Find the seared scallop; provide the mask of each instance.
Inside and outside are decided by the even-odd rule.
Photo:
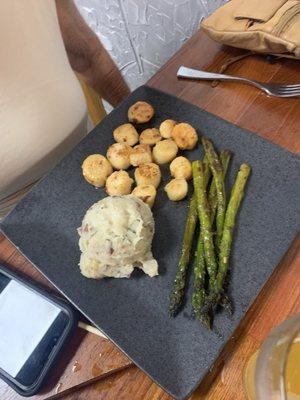
[[[153,205],[156,197],[156,188],[152,185],[145,185],[144,184],[136,186],[132,192],[132,194],[140,199],[145,203],[146,203],[151,209]]]
[[[159,185],[161,180],[161,174],[159,166],[153,163],[147,163],[149,164],[140,165],[135,171],[135,178],[137,185],[153,185],[156,189]]]
[[[130,165],[130,153],[132,149],[128,144],[124,143],[115,143],[109,147],[107,151],[107,158],[113,167],[113,168],[118,170],[123,169],[127,169]]]
[[[151,146],[154,145],[162,139],[161,135],[158,129],[154,128],[148,128],[150,129],[145,129],[140,135],[140,136],[139,140],[141,144],[147,144]]]
[[[163,138],[168,139],[172,137],[172,134],[171,136],[174,127],[177,123],[177,122],[171,119],[167,119],[161,123],[159,129],[160,133]]]
[[[194,148],[197,144],[198,138],[196,131],[190,124],[186,123],[180,123],[176,125],[172,131],[172,137],[175,141],[177,145],[180,149],[186,150],[190,150]]]
[[[178,150],[178,148],[175,142],[171,139],[167,139],[159,142],[154,146],[153,151],[153,157],[154,161],[158,164],[164,164],[170,162],[176,157]]]
[[[128,123],[121,125],[114,130],[113,132],[114,140],[119,143],[125,143],[129,145],[129,146],[133,146],[138,142],[139,138],[139,137],[138,133],[133,125],[129,123]]]
[[[170,170],[171,174],[174,178],[180,179],[184,179],[188,180],[191,179],[192,175],[192,168],[191,163],[186,157],[180,156],[181,157],[177,157],[171,162],[170,166]]]
[[[145,144],[139,144],[141,145],[136,145],[131,151],[129,156],[131,165],[136,166],[149,163],[152,162],[152,158],[151,149],[149,145]]]
[[[129,175],[126,171],[120,170],[121,171],[116,171],[114,172],[107,178],[106,183],[106,191],[108,195],[113,196],[122,195],[126,195],[131,193],[131,188],[133,183],[133,179],[131,179]]]
[[[186,180],[184,179],[173,179],[165,186],[165,190],[167,194],[169,199],[172,201],[179,201],[185,198],[188,192],[188,185]]]
[[[94,154],[87,157],[84,161],[82,165],[82,171],[83,175],[87,182],[97,187],[103,187],[105,184],[107,178],[113,171],[112,167],[108,160],[102,155],[98,154]]]
[[[144,123],[148,122],[152,118],[154,114],[154,110],[152,106],[148,103],[143,101],[138,101],[129,108],[128,112],[128,116],[129,122],[138,123],[136,124]]]

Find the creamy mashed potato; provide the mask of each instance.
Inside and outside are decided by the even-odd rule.
[[[92,205],[86,213],[82,222],[82,226],[78,230],[80,237],[79,242],[79,246],[82,253],[79,266],[82,274],[89,278],[99,279],[105,277],[113,277],[117,278],[130,277],[135,267],[142,269],[145,273],[152,277],[158,274],[158,265],[151,252],[151,247],[154,231],[154,221],[152,213],[148,206],[135,196],[129,195],[124,196],[118,196],[108,197]]]

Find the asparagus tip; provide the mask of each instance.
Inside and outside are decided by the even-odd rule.
[[[241,163],[240,170],[245,172],[250,173],[251,169],[250,165],[245,163],[243,163],[242,165]]]
[[[203,313],[202,310],[197,309],[193,308],[192,313],[192,317],[194,317],[195,318],[207,328],[210,330],[211,328],[211,316],[207,313]]]
[[[201,323],[208,329],[211,330],[211,317],[206,313],[207,314],[202,314],[200,318],[198,318]]]
[[[175,317],[177,315],[179,307],[178,306],[178,305],[171,302],[169,306],[169,311],[168,309],[169,315],[169,317]]]
[[[233,308],[232,303],[229,297],[225,294],[221,297],[220,302],[220,306],[228,312],[231,317],[233,314]]]
[[[227,156],[230,156],[234,153],[232,151],[228,149],[224,149],[221,153],[222,153]]]

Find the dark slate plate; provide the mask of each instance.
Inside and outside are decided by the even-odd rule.
[[[146,87],[139,87],[121,106],[116,109],[85,139],[42,181],[24,198],[2,224],[2,231],[40,271],[74,304],[142,369],[163,388],[177,399],[186,399],[196,387],[209,369],[250,305],[269,277],[296,235],[300,212],[299,158],[295,155],[196,107],[171,96]],[[216,315],[215,327],[221,336],[207,330],[190,318],[190,300],[180,315],[174,319],[169,318],[167,312],[168,298],[177,265],[187,208],[187,200],[176,204],[168,201],[161,185],[156,203],[153,210],[156,222],[156,233],[152,250],[160,265],[160,276],[152,279],[138,272],[130,279],[106,279],[99,281],[83,278],[77,266],[79,257],[77,228],[80,224],[87,208],[106,195],[102,189],[96,190],[84,181],[81,175],[81,163],[88,154],[99,152],[105,154],[107,147],[113,142],[112,129],[125,122],[128,107],[137,100],[147,100],[155,107],[156,115],[152,125],[158,126],[166,117],[189,122],[212,139],[218,149],[229,148],[235,153],[230,170],[228,183],[231,184],[240,163],[247,162],[252,166],[253,170],[238,220],[231,263],[230,293],[234,303],[235,312],[231,319],[223,312]],[[200,148],[188,153],[190,160],[202,157]],[[163,184],[169,179],[167,166],[163,175]]]

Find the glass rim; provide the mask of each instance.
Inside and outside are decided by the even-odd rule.
[[[279,361],[279,395],[278,400],[286,400],[287,396],[285,380],[285,374],[288,356],[292,345],[300,332],[300,314],[298,313],[290,317],[274,329],[263,343],[261,348],[259,351],[255,371],[255,389],[257,400],[262,400],[266,398],[266,392],[271,381],[269,376],[270,372],[270,361],[275,347],[279,344],[283,346],[282,355]]]

